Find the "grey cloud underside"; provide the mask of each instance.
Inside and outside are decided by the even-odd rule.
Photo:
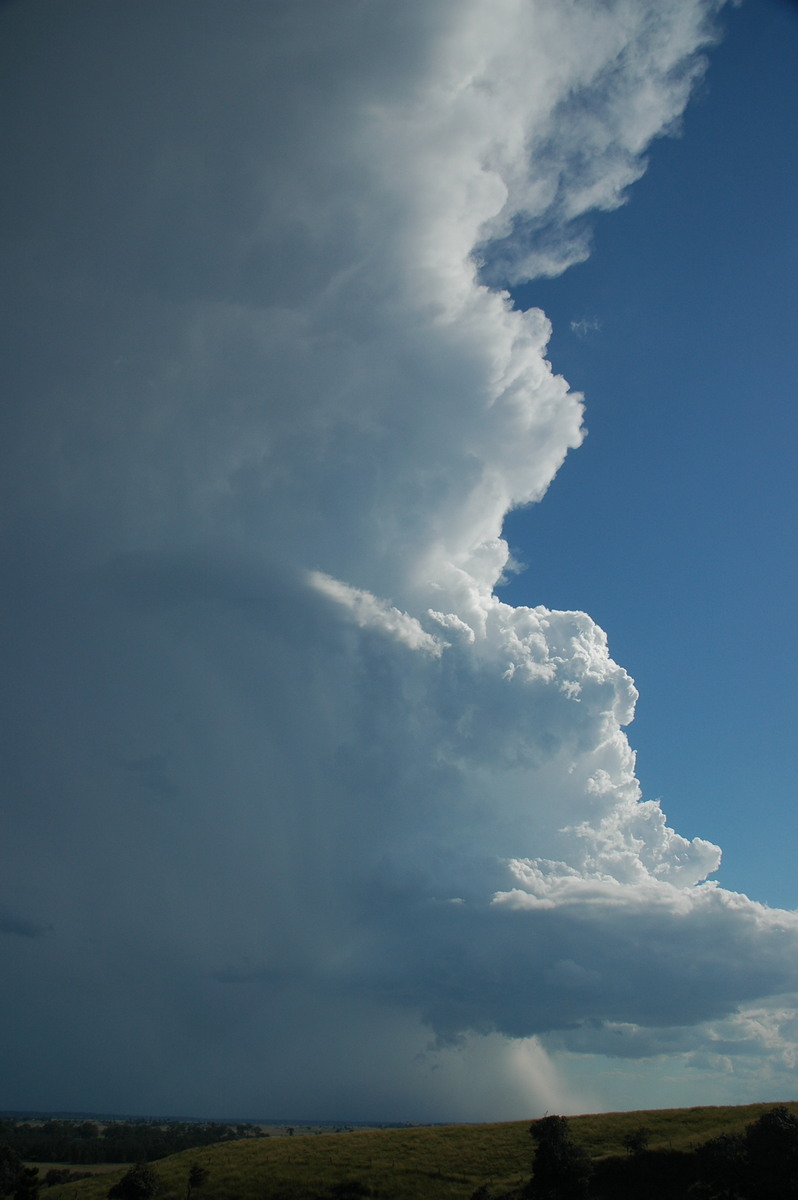
[[[35,1045],[42,1089],[61,1095],[73,1073],[116,1103],[149,1102],[151,1064],[168,1062],[174,1103],[197,1094],[257,1104],[259,1077],[299,1106],[308,1077],[326,1072],[329,1105],[374,1095],[357,1071],[376,1054],[396,1075],[396,1098],[422,1086],[404,1067],[434,1032],[443,1046],[470,1032],[520,1039],[538,1033],[585,1052],[660,1053],[688,1028],[697,1046],[744,1004],[795,990],[796,920],[702,882],[719,864],[716,847],[670,830],[657,803],[642,800],[626,735],[637,693],[588,615],[507,607],[492,592],[508,560],[500,529],[508,508],[540,498],[581,431],[581,401],[547,364],[545,315],[515,312],[498,288],[512,278],[557,272],[584,252],[587,213],[620,203],[652,138],[679,120],[716,5],[696,3],[379,3],[62,5],[35,1],[0,12],[3,110],[17,113],[1,148],[15,186],[4,191],[2,233],[8,272],[2,333],[12,401],[3,407],[8,690],[4,702],[8,869],[2,877],[12,981],[1,1011],[20,1030],[9,1079],[22,1091]],[[793,1037],[788,1020],[773,1017],[782,1045]],[[742,1054],[757,1038],[722,1036]]]
[[[30,708],[18,694],[3,724],[19,758],[11,781],[25,805],[11,859],[25,865],[25,840],[39,827],[39,871],[12,871],[7,883],[33,903],[38,924],[52,920],[59,951],[80,962],[104,995],[130,985],[136,1004],[163,1023],[163,991],[181,1005],[190,990],[195,1036],[203,1036],[213,1012],[230,1015],[254,1006],[268,1020],[283,996],[307,990],[336,1007],[347,998],[418,1011],[442,1039],[467,1030],[513,1036],[581,1028],[584,1042],[606,1053],[606,1024],[689,1025],[726,1015],[744,1001],[794,988],[795,921],[712,887],[681,889],[639,868],[624,884],[589,866],[603,851],[561,832],[572,808],[585,817],[585,772],[623,754],[623,743],[597,749],[588,716],[575,723],[568,709],[587,710],[543,681],[500,705],[490,674],[452,646],[438,660],[329,613],[329,601],[301,585],[209,552],[205,556],[128,559],[64,592],[25,605],[32,645],[19,645]],[[548,908],[546,892],[504,865],[509,854],[582,856],[581,871],[555,864],[539,878],[565,891]],[[60,1003],[77,1018],[84,981],[60,987]],[[45,758],[35,752],[42,722],[62,735]],[[617,795],[594,792],[594,824],[608,808],[617,817]],[[55,676],[65,680],[44,708],[40,697]],[[566,762],[572,765],[573,794],[562,785]],[[652,1049],[638,1034],[634,1050]],[[236,984],[232,1001],[217,994]]]
[[[38,924],[7,909],[1,909],[0,914],[0,933],[14,935],[26,938],[39,938],[48,931],[48,927]]]

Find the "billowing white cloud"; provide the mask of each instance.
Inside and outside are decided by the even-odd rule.
[[[2,882],[11,981],[1,1011],[17,1032],[5,1105],[390,1117],[511,1115],[532,1107],[587,1107],[546,1056],[710,1056],[712,1063],[793,1053],[797,920],[706,882],[720,858],[710,841],[682,838],[640,790],[626,733],[637,691],[587,614],[507,606],[493,592],[509,560],[501,523],[511,507],[542,498],[567,453],[582,441],[582,402],[545,360],[549,323],[541,311],[515,312],[503,287],[513,280],[558,272],[587,252],[589,211],[621,204],[652,138],[674,127],[701,66],[716,4],[697,0],[492,0],[257,5],[165,0],[132,8],[40,0],[3,10],[4,87],[19,121],[2,150],[15,184],[2,227],[13,294],[4,333],[15,397],[4,442],[9,688],[3,727],[8,759],[8,867]]]

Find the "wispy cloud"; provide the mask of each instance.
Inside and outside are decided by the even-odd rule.
[[[311,572],[308,577],[311,586],[335,601],[348,611],[359,626],[376,630],[415,650],[420,650],[437,657],[448,645],[425,631],[419,621],[384,601],[379,600],[369,592],[351,587],[320,572]],[[458,618],[443,617],[439,623],[446,625],[460,622]]]
[[[601,328],[601,322],[596,318],[583,318],[571,320],[570,325],[571,331],[579,337],[584,338],[591,334],[600,332]]]

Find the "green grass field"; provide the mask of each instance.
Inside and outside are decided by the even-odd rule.
[[[161,1200],[184,1200],[189,1167],[195,1162],[211,1171],[208,1179],[192,1200],[312,1200],[347,1180],[358,1180],[382,1200],[467,1200],[482,1183],[498,1194],[521,1183],[530,1176],[533,1148],[528,1121],[506,1123],[413,1128],[362,1132],[312,1134],[228,1142],[171,1156],[154,1164],[161,1181]],[[741,1131],[773,1104],[759,1104],[736,1107],[709,1107],[589,1115],[570,1118],[571,1134],[594,1158],[623,1152],[623,1136],[643,1125],[651,1131],[650,1148],[687,1149],[721,1133]],[[125,1171],[119,1171],[43,1191],[41,1200],[105,1200],[109,1188]],[[798,1117],[798,1102],[786,1105]]]

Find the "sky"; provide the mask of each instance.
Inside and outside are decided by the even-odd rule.
[[[0,1108],[313,1120],[500,1120],[563,1112],[792,1098],[798,1051],[798,892],[792,867],[795,694],[795,354],[798,10],[778,0],[729,5],[703,0],[303,0],[140,0],[136,4],[26,0],[0,7],[2,198],[2,472],[3,632]]]
[[[613,655],[631,672],[641,693],[630,735],[645,793],[661,798],[680,832],[713,832],[725,855],[717,878],[730,887],[783,907],[798,908],[798,878],[794,872],[796,747],[796,641],[790,630],[798,601],[794,519],[798,506],[794,465],[798,244],[793,199],[798,191],[798,90],[793,82],[798,39],[796,5],[751,2],[724,12],[724,40],[711,52],[709,72],[692,99],[679,136],[658,141],[626,207],[595,221],[591,257],[555,280],[536,281],[518,301],[540,303],[552,320],[551,361],[586,396],[588,439],[562,469],[542,505],[511,514],[506,533],[530,569],[501,594],[515,603],[531,602],[538,586],[554,607],[583,607],[607,630]],[[601,532],[581,519],[589,504]],[[740,635],[757,611],[756,636]],[[617,586],[632,571],[634,587]]]

